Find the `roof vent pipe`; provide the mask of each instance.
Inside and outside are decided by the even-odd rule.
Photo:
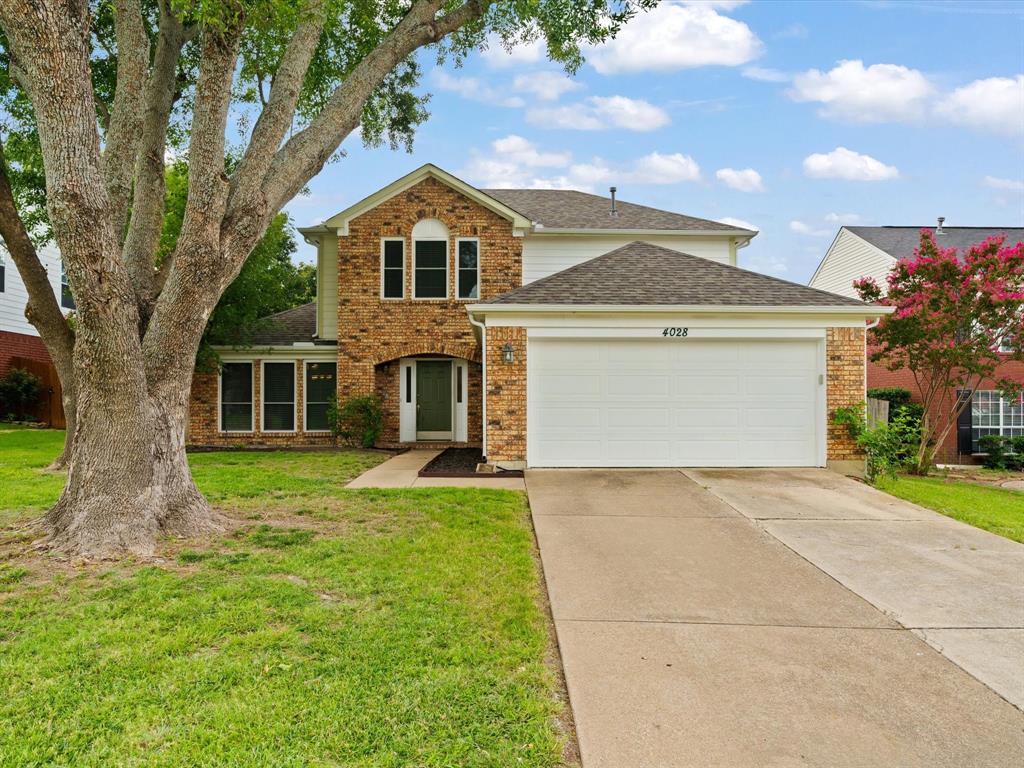
[[[943,228],[943,224],[946,218],[941,216],[937,218],[938,225],[936,231],[935,229],[935,234],[939,235],[940,234],[944,234]]]
[[[617,189],[614,185],[610,187],[611,205],[611,216],[615,217],[617,216],[616,197],[616,193]]]

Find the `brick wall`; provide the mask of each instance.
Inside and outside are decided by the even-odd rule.
[[[339,398],[379,391],[397,405],[397,389],[392,386],[390,367],[381,379],[374,366],[405,356],[440,354],[480,362],[480,348],[465,311],[467,304],[491,298],[521,285],[522,238],[513,237],[511,222],[430,177],[349,222],[349,235],[338,239],[338,316]],[[449,274],[447,299],[413,300],[413,258],[412,229],[422,219],[439,219],[449,230]],[[381,241],[385,237],[405,238],[405,299],[384,301],[380,296]],[[455,249],[457,237],[479,237],[480,280],[479,299],[456,299]],[[474,411],[470,411],[470,436],[480,433],[478,404],[474,428]],[[389,420],[389,434],[397,433],[397,412]]]
[[[186,442],[191,446],[208,446],[225,447],[245,445],[293,447],[331,445],[333,440],[330,434],[321,432],[307,433],[303,431],[304,381],[304,360],[296,360],[296,406],[295,421],[296,431],[292,433],[261,432],[261,359],[253,359],[253,432],[242,433],[238,432],[224,433],[218,431],[218,395],[219,377],[217,373],[195,373],[193,377]],[[273,362],[291,362],[278,359]]]
[[[912,374],[907,368],[891,371],[883,364],[868,361],[867,370],[867,384],[869,388],[898,387],[910,390],[913,401],[920,402],[921,398]],[[935,460],[941,463],[976,463],[977,459],[969,454],[961,454],[958,449],[957,432],[955,424],[936,453]],[[950,390],[945,393],[944,401],[933,405],[931,417],[934,422],[945,423],[955,403],[956,394],[955,390]],[[998,374],[1017,381],[1024,381],[1024,362],[1008,360],[999,367]],[[979,386],[980,390],[998,390],[995,380],[983,380]]]
[[[863,461],[863,453],[852,439],[846,426],[833,424],[833,416],[836,408],[859,405],[865,401],[865,330],[861,328],[827,328],[826,333],[826,369],[827,391],[827,461]]]
[[[525,328],[513,327],[490,327],[487,336],[487,462],[519,462],[526,460],[527,374],[527,334]],[[503,348],[507,342],[512,345],[514,358],[514,363],[504,363]]]
[[[11,369],[11,359],[16,358],[26,358],[47,364],[51,363],[47,349],[39,336],[0,331],[0,376],[4,375]]]

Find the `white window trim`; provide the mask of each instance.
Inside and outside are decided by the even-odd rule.
[[[298,421],[295,415],[294,411],[298,403],[297,392],[297,374],[298,376],[296,361],[266,360],[261,360],[261,369],[260,373],[261,385],[261,398],[260,402],[261,410],[261,428],[259,432],[269,434],[292,434],[297,433],[297,429]],[[276,430],[266,429],[265,407],[267,404],[265,397],[266,393],[265,378],[265,368],[268,363],[271,364],[291,364],[293,368],[293,397],[292,401],[293,413],[293,428],[290,430]],[[273,404],[283,404],[281,403],[270,403]]]
[[[971,439],[973,448],[975,430],[997,430],[985,433],[1003,436],[1010,436],[1010,430],[1022,429],[1020,425],[1005,422],[1004,406],[1010,402],[999,390],[977,390],[972,393],[970,406],[971,410]],[[999,425],[976,425],[974,421],[974,398],[981,393],[994,396],[998,404],[997,412]],[[975,452],[971,455],[984,455],[980,452]]]
[[[445,301],[449,300],[449,296],[451,265],[452,258],[449,246],[450,242],[450,238],[426,237],[421,238],[415,238],[411,241],[413,245],[412,264],[412,299],[420,301]],[[445,281],[444,279],[445,292],[444,296],[436,297],[421,297],[416,294],[416,244],[419,242],[445,242]]]
[[[407,255],[405,251],[405,237],[382,237],[380,248],[380,296],[383,301],[403,301],[406,297],[406,261]],[[385,243],[390,241],[402,243],[402,295],[399,297],[386,297],[384,293],[385,280]]]
[[[455,255],[454,255],[456,283],[455,288],[455,295],[457,300],[462,301],[480,301],[481,287],[481,249],[479,237],[457,237],[456,242]],[[476,242],[476,249],[477,263],[476,267],[477,287],[477,296],[473,297],[464,297],[460,296],[460,283],[461,269],[459,265],[459,243],[464,242]]]
[[[252,360],[232,360],[227,362],[234,364],[249,364],[251,373],[250,378],[250,428],[247,430],[226,430],[223,428],[222,393],[222,377],[223,369],[218,369],[217,404],[217,425],[219,433],[228,434],[251,434],[254,432],[255,410],[255,374],[254,365]]]
[[[307,367],[311,364],[317,364],[334,363],[335,367],[335,392],[337,387],[337,360],[303,360],[303,385],[302,424],[303,432],[310,434],[328,434],[332,431],[328,429],[323,430],[319,429],[311,430],[307,428],[308,408],[309,401],[308,398],[309,386],[308,388]]]

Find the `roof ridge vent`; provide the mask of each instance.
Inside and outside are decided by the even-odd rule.
[[[946,218],[940,215],[937,219],[937,223],[938,225],[935,231],[935,234],[938,235],[944,234],[943,225]]]

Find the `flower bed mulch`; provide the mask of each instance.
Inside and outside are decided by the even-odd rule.
[[[514,470],[506,471],[499,471],[492,473],[480,473],[476,471],[477,465],[484,462],[484,457],[480,448],[463,448],[449,447],[444,450],[421,469],[417,475],[424,477],[472,477],[476,478],[501,477],[523,477],[523,472]]]

